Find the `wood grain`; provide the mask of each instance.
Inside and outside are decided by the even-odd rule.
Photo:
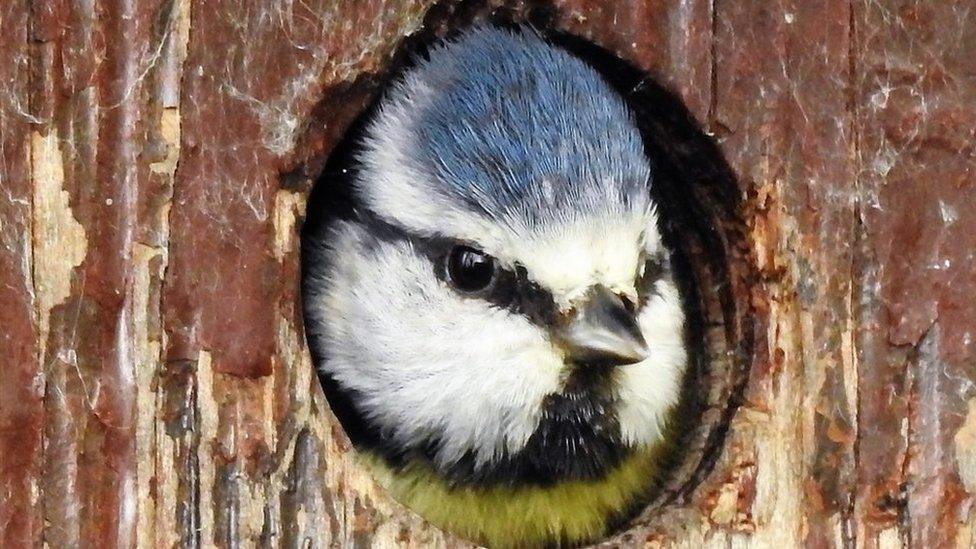
[[[699,284],[710,365],[698,386],[705,409],[664,495],[606,546],[971,547],[976,540],[976,292],[976,17],[972,2],[635,0],[477,1],[370,0],[348,1],[10,0],[0,9],[0,352],[0,545],[7,547],[465,546],[388,499],[362,469],[321,394],[305,345],[298,292],[298,234],[312,182],[344,130],[376,95],[409,35],[441,36],[460,24],[506,16],[583,38],[638,68],[684,102],[673,118],[690,117],[708,143],[661,148],[667,165],[687,176],[703,221],[688,238],[687,251]],[[695,165],[710,143],[718,146],[714,170]],[[682,125],[649,125],[649,131],[664,140]],[[643,101],[666,101],[650,87],[632,93]]]

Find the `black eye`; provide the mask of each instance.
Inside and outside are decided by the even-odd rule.
[[[465,246],[457,246],[451,250],[447,258],[447,271],[450,283],[460,290],[466,292],[474,292],[482,290],[491,285],[495,275],[495,263],[492,257],[478,250]]]

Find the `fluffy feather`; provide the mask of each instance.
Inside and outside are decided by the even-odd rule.
[[[641,500],[642,492],[647,489],[655,475],[660,457],[667,448],[659,447],[639,452],[605,477],[597,480],[567,482],[545,487],[531,487],[457,488],[447,485],[437,473],[420,463],[415,463],[401,470],[393,471],[379,459],[367,458],[368,465],[376,472],[379,482],[389,488],[400,500],[436,525],[493,548],[541,546],[553,542],[573,544],[593,539],[603,533],[609,521],[621,519],[633,504]]]
[[[550,46],[529,29],[516,32],[482,26],[434,50],[389,91],[369,129],[360,158],[363,170],[358,189],[367,207],[384,218],[422,233],[447,235],[472,241],[508,263],[525,258],[523,242],[529,238],[533,254],[541,254],[540,241],[550,241],[554,252],[565,255],[567,239],[575,248],[606,237],[607,219],[623,219],[642,228],[652,215],[648,191],[650,170],[639,135],[621,98],[588,66],[566,52]],[[582,287],[587,280],[553,280],[551,285]],[[562,278],[588,270],[562,269]],[[625,269],[634,265],[613,265]]]
[[[328,257],[341,258],[317,278],[307,283],[311,328],[320,333],[326,360],[323,366],[345,388],[362,396],[357,403],[373,423],[403,448],[419,448],[428,440],[438,440],[434,453],[437,463],[447,466],[472,450],[480,463],[501,456],[505,450],[516,451],[525,444],[537,424],[542,398],[558,390],[563,361],[554,351],[545,333],[522,317],[458,295],[434,276],[432,263],[403,242],[388,242],[376,239],[362,225],[341,222],[324,241],[329,243]]]
[[[379,477],[399,499],[433,521],[475,539],[503,545],[559,540],[578,541],[599,534],[609,521],[638,499],[655,471],[654,457],[666,438],[667,419],[677,403],[686,361],[680,296],[666,268],[647,284],[637,284],[645,258],[665,256],[649,192],[650,171],[638,134],[621,99],[586,65],[527,30],[515,33],[486,27],[473,30],[435,50],[387,93],[363,143],[354,187],[358,217],[333,222],[306,244],[308,267],[304,286],[309,335],[323,373],[348,400],[377,443]],[[594,285],[600,284],[641,305],[635,319],[651,351],[646,360],[604,372],[591,400],[585,387],[566,397],[574,369],[548,328],[516,311],[456,292],[437,273],[437,260],[413,243],[432,237],[445,238],[481,248],[546,291],[559,311],[567,311]],[[555,395],[582,408],[565,410],[559,421],[605,420],[589,431],[550,423]],[[550,472],[582,471],[580,478],[527,480],[524,473],[551,466]],[[585,437],[593,435],[620,451],[588,456]],[[594,459],[592,466],[571,467],[576,455]]]

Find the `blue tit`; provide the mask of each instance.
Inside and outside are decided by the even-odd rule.
[[[306,237],[304,292],[308,337],[331,404],[361,455],[392,496],[434,524],[468,539],[499,547],[575,543],[596,538],[644,498],[659,468],[670,417],[679,402],[687,358],[682,305],[650,193],[652,170],[634,120],[622,97],[587,64],[526,28],[505,29],[481,25],[434,47],[389,87],[358,141],[348,210]]]

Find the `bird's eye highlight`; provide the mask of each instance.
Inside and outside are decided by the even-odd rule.
[[[473,248],[465,246],[457,246],[451,250],[447,258],[447,270],[449,282],[458,289],[464,292],[477,292],[490,286],[495,276],[495,261],[491,256]]]

